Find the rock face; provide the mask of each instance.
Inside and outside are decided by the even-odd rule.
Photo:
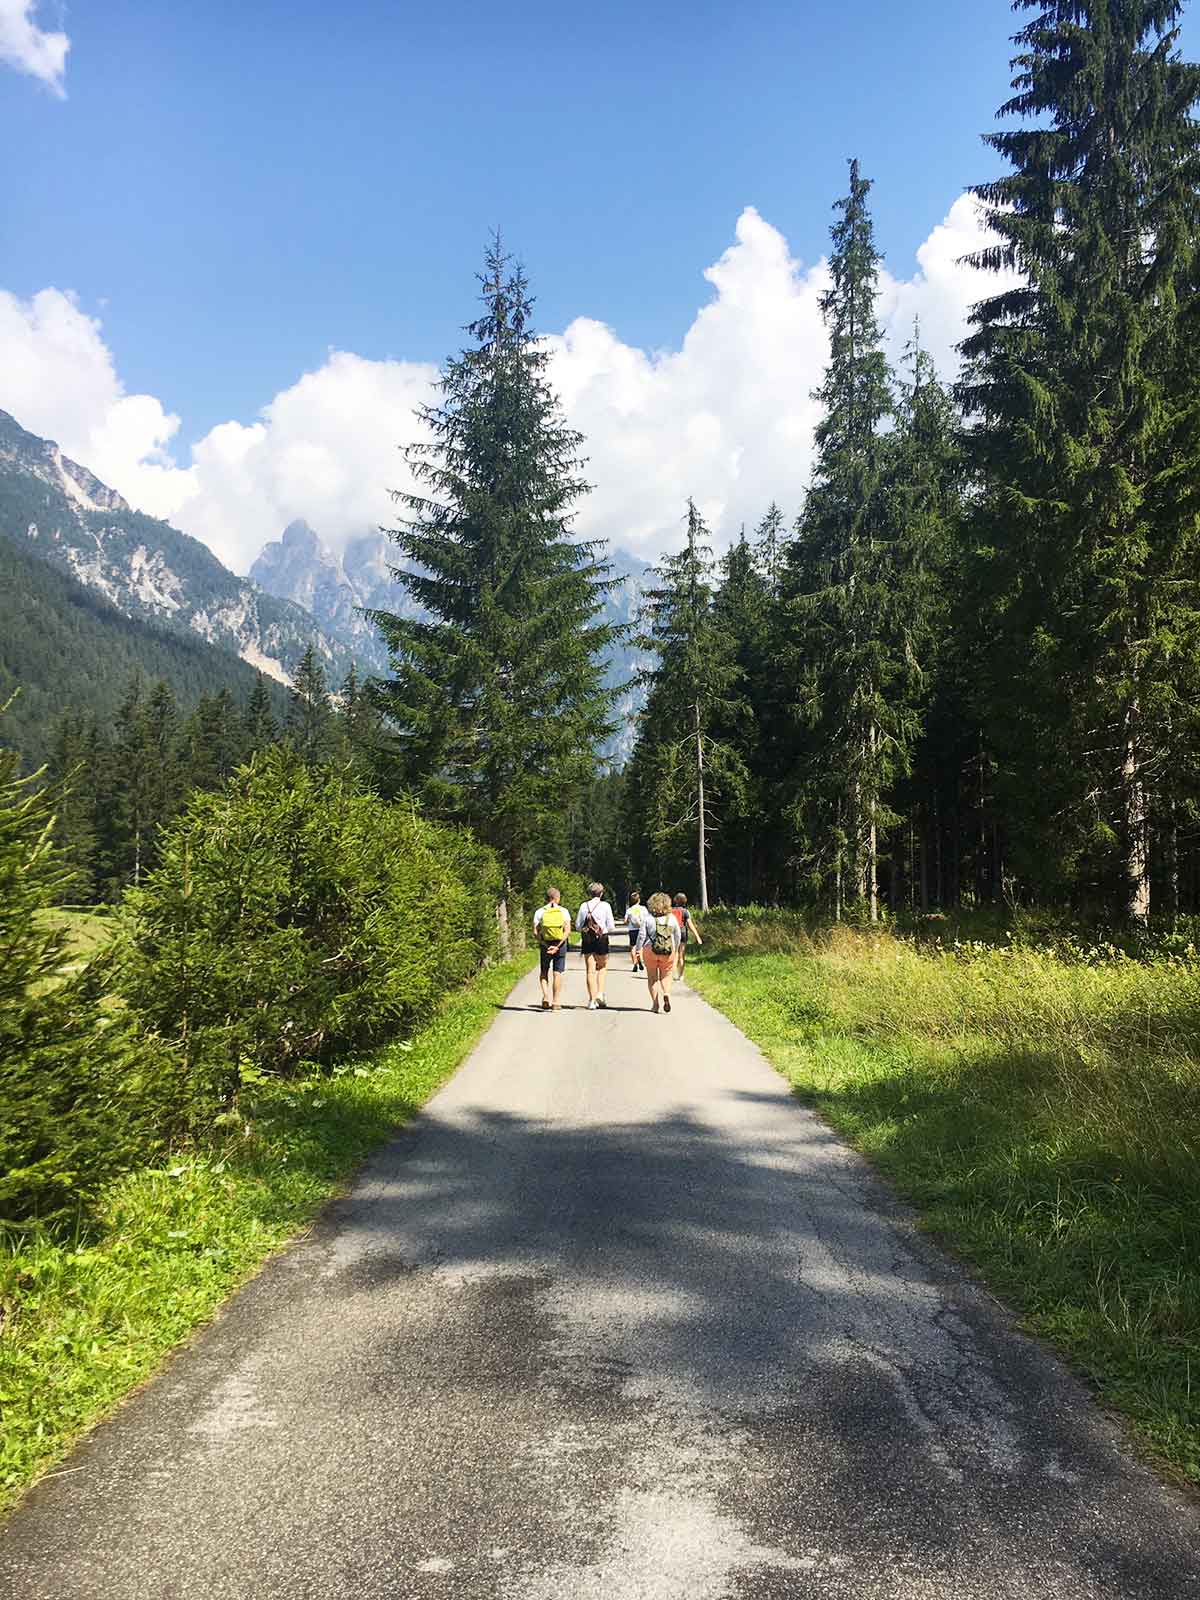
[[[36,554],[102,594],[122,612],[184,634],[195,634],[286,683],[307,646],[314,645],[332,684],[337,686],[352,662],[352,651],[319,629],[311,613],[228,571],[205,545],[165,523],[135,511],[88,470],[63,455],[57,444],[28,433],[8,414],[0,410],[0,535],[27,543]]]
[[[250,568],[250,578],[269,594],[309,610],[323,631],[352,654],[361,671],[381,674],[387,671],[387,653],[378,633],[364,613],[373,608],[406,614],[412,607],[402,589],[392,579],[387,560],[388,543],[382,533],[367,534],[351,540],[341,558],[326,546],[306,521],[298,520],[287,525],[279,540],[267,544]]]

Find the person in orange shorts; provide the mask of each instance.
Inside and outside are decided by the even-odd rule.
[[[671,1010],[670,992],[681,935],[679,923],[671,913],[671,902],[669,896],[660,891],[650,896],[647,906],[650,915],[642,922],[638,933],[637,950],[644,964],[653,1013],[661,1009],[668,1014]]]

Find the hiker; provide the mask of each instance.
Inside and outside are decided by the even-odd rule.
[[[571,922],[569,912],[561,904],[561,890],[552,886],[547,889],[547,903],[534,912],[533,921],[535,936],[538,940],[540,960],[541,1009],[558,1011],[569,940]],[[550,971],[553,971],[553,1003],[551,1003]]]
[[[630,894],[630,901],[625,914],[625,920],[629,933],[629,947],[631,958],[632,972],[645,970],[637,942],[637,937],[643,920],[649,917],[647,909],[641,902],[640,891],[634,889]]]
[[[647,907],[648,914],[640,924],[638,936],[638,950],[646,972],[652,1012],[660,1011],[660,997],[663,1011],[671,1013],[670,993],[677,953],[681,942],[680,924],[673,915],[670,898],[661,891],[650,896]]]
[[[582,932],[581,948],[584,956],[589,1010],[606,1009],[604,988],[609,952],[609,937],[615,929],[615,921],[611,906],[603,897],[605,887],[597,881],[589,885],[589,899],[581,905],[576,917],[576,928]]]
[[[680,942],[678,950],[676,975],[682,979],[685,967],[687,944],[693,939],[697,946],[701,946],[703,942],[698,929],[687,907],[687,895],[681,892],[675,895],[672,910],[672,915],[678,923],[680,931]]]

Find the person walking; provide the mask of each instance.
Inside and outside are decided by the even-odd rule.
[[[541,1009],[559,1011],[561,1004],[561,989],[565,970],[571,923],[569,912],[561,904],[561,890],[552,886],[547,889],[547,903],[536,910],[533,917],[534,932],[539,944],[541,1000]],[[551,1002],[551,971],[553,975],[553,999]]]
[[[629,945],[632,969],[635,973],[644,969],[637,941],[642,922],[650,916],[647,909],[641,902],[640,891],[634,889],[630,894],[630,901],[625,914],[625,920],[629,933]]]
[[[604,885],[594,881],[589,887],[589,898],[580,906],[576,918],[576,927],[582,933],[581,948],[584,956],[589,1010],[606,1009],[604,992],[609,953],[609,939],[615,928],[615,920],[611,906],[604,898]]]
[[[676,976],[683,978],[688,943],[693,940],[697,946],[702,946],[702,938],[688,908],[686,894],[679,892],[674,897],[672,916],[677,921],[680,932],[680,941],[677,955]]]
[[[670,994],[676,959],[681,941],[680,923],[673,915],[670,898],[661,891],[650,896],[647,907],[648,914],[639,927],[638,948],[647,978],[652,1011],[656,1013],[661,1009],[668,1014],[671,1010]]]

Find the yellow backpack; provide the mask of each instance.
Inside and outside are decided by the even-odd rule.
[[[568,915],[561,905],[545,907],[539,927],[540,942],[544,944],[558,944],[567,936],[570,924]]]

